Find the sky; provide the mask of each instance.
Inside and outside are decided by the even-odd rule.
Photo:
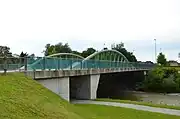
[[[157,53],[162,52],[165,54],[168,60],[178,60],[178,54],[180,51],[180,0],[29,0],[0,0],[0,45],[5,45],[10,47],[12,53],[20,54],[21,50],[30,54],[33,53],[37,56],[42,56],[44,48],[47,43],[54,44],[61,42],[64,43],[68,43],[72,49],[80,51],[84,50],[88,47],[93,47],[99,50],[105,46],[110,48],[112,43],[124,43],[127,49],[135,54],[138,60],[145,61],[149,60],[154,61],[155,59],[155,44],[154,39],[156,39],[157,47]]]

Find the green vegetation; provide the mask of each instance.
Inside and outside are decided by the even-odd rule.
[[[25,78],[23,74],[8,74],[8,76],[0,76],[0,89],[1,87],[0,94],[0,119],[31,119],[41,119],[39,118],[54,119],[64,118],[75,119],[82,119],[78,115],[73,112],[69,110],[69,104],[48,90],[44,88],[39,84],[35,81],[29,78]]]
[[[180,107],[178,106],[173,106],[162,104],[155,104],[144,102],[140,102],[136,101],[124,100],[112,99],[102,98],[98,98],[100,99],[96,99],[96,101],[100,101],[111,102],[115,102],[124,103],[133,104],[142,105],[154,107],[164,108],[173,109],[180,110]]]
[[[160,53],[159,54],[157,58],[157,63],[163,66],[166,66],[167,65],[167,61],[164,54],[162,52]]]
[[[180,71],[180,66],[165,66],[167,67],[162,67],[160,68],[167,69],[175,69],[179,71]]]
[[[179,119],[179,117],[178,116],[174,116],[156,113],[141,111],[130,109],[115,107],[95,105],[76,105],[70,104],[62,99],[57,95],[45,88],[35,81],[29,78],[27,78],[22,74],[18,74],[12,73],[5,76],[0,75],[0,88],[1,86],[0,95],[0,119],[145,119],[143,118],[150,119],[165,119],[169,118],[174,119]]]
[[[114,44],[112,45],[112,49],[116,50],[120,52],[127,58],[129,62],[137,62],[137,60],[135,56],[132,52],[128,52],[126,48],[124,47],[124,43],[121,42],[120,44]]]
[[[86,105],[75,105],[78,107],[85,110],[82,110],[82,112],[78,112],[78,114],[83,116],[84,118],[85,119],[169,119],[167,118],[174,119],[179,119],[180,117],[178,116],[173,116],[167,115],[156,113],[148,112],[144,111],[140,111],[127,108],[123,108],[107,106],[94,105],[90,105],[84,104]]]
[[[65,43],[64,46],[62,43],[58,43],[54,45],[48,44],[47,43],[45,47],[44,54],[45,56],[57,53],[72,53],[80,55],[84,57],[86,57],[92,54],[97,51],[97,50],[92,47],[88,48],[85,50],[81,52],[75,51],[73,51],[69,45],[67,44],[69,43]],[[124,46],[124,43],[119,43],[121,44],[113,44],[111,49],[112,49],[116,50],[120,52],[131,62],[137,62],[137,60],[135,56],[134,56],[132,52],[128,52]],[[107,51],[107,48],[103,48],[106,49]],[[114,59],[113,57],[112,59]]]
[[[180,75],[176,69],[174,68],[168,68],[159,67],[155,68],[148,73],[146,79],[144,81],[137,85],[137,89],[140,90],[142,90],[148,92],[156,92],[169,93],[173,93],[180,92]]]

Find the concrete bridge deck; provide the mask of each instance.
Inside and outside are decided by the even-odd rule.
[[[76,69],[70,70],[41,70],[37,71],[39,70],[33,71],[27,71],[27,75],[33,77],[33,78],[38,80],[39,79],[48,79],[55,78],[68,77],[75,76],[92,75],[108,73],[126,72],[133,71],[147,71],[150,69],[143,68],[139,69],[141,68],[106,68],[104,69],[80,69],[74,70]]]

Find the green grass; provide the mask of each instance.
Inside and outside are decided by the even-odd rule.
[[[42,118],[50,119],[71,118],[78,119],[82,118],[76,114],[70,110],[69,111],[70,105],[66,102],[64,101],[56,95],[51,92],[43,87],[35,81],[29,78],[25,78],[23,74],[8,74],[8,76],[0,76],[0,119],[44,119]]]
[[[112,102],[126,103],[130,104],[145,105],[146,106],[157,107],[164,108],[173,109],[180,110],[180,106],[173,106],[161,104],[155,104],[144,102],[139,102],[135,101],[125,100],[111,99],[103,98],[98,98],[100,99],[96,99],[96,101],[99,101]]]
[[[125,108],[106,106],[94,105],[90,105],[87,104],[83,105],[76,105],[76,107],[83,109],[81,113],[78,112],[78,114],[83,116],[86,119],[179,119],[180,117],[176,116],[165,115],[163,114],[149,112],[141,111]]]
[[[57,95],[45,88],[35,81],[29,78],[26,78],[23,74],[11,73],[13,74],[9,74],[6,76],[0,76],[0,119],[145,119],[143,118],[150,119],[179,119],[180,117],[156,113],[147,112],[124,108],[116,107],[105,106],[95,105],[79,105],[81,104],[76,105],[70,104],[62,99]]]
[[[168,67],[163,67],[161,68],[168,69],[175,69],[179,71],[180,71],[180,67],[178,66],[166,66]]]

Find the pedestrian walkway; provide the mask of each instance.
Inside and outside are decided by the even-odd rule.
[[[110,102],[98,101],[82,100],[76,100],[72,101],[72,103],[77,104],[94,104],[101,105],[112,106],[121,107],[134,109],[139,110],[153,112],[161,113],[166,114],[180,116],[180,110],[171,109],[161,108],[147,106],[132,104],[121,103],[115,102]]]

